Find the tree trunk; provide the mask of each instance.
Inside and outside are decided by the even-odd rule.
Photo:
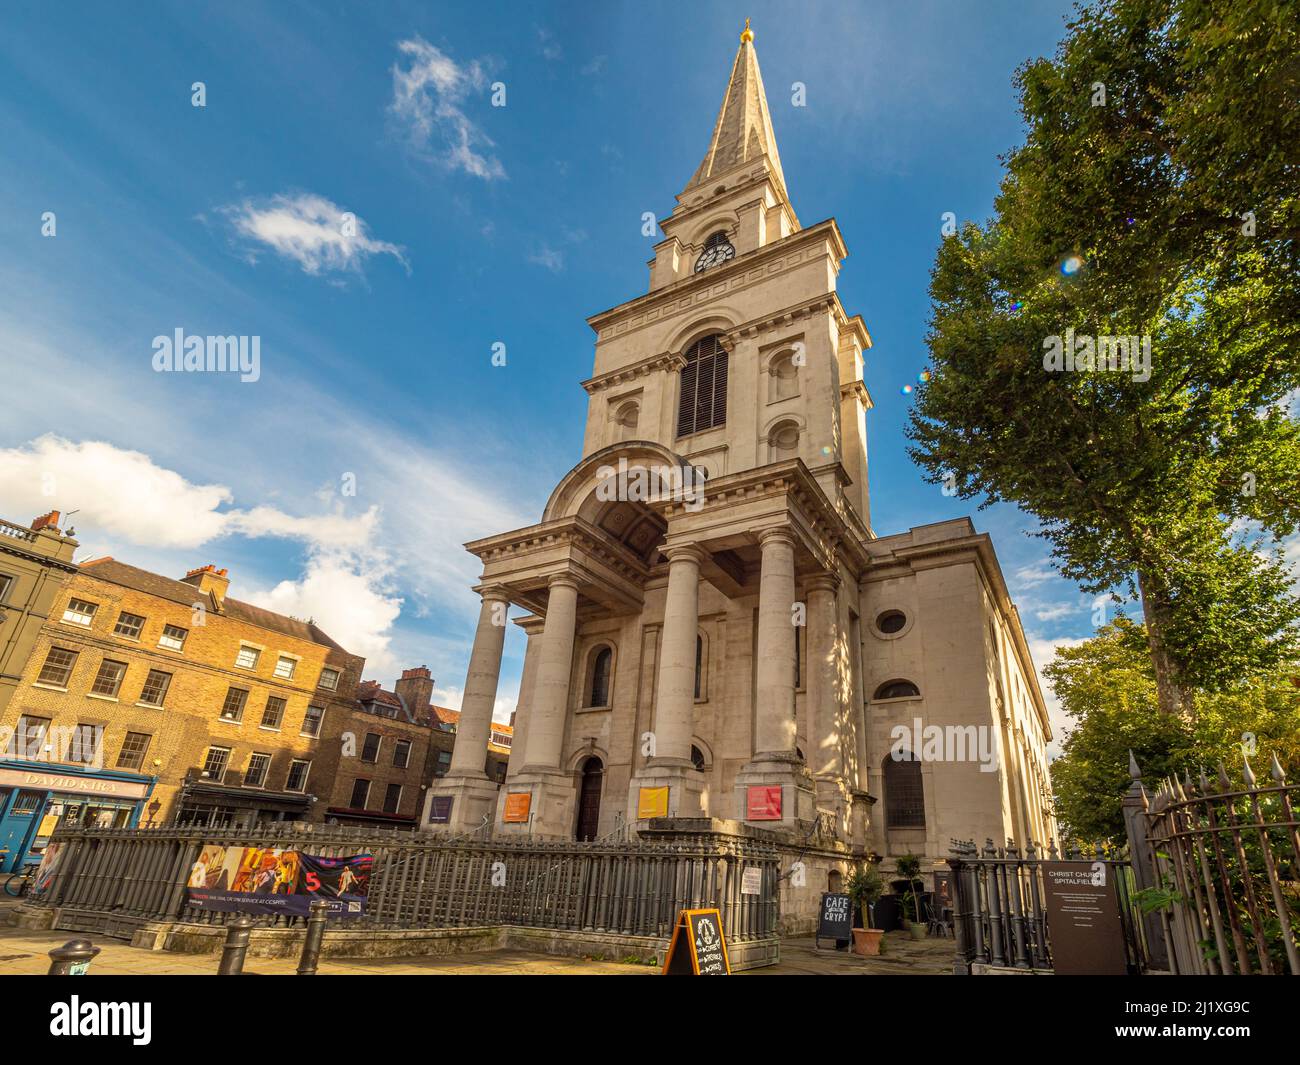
[[[1183,716],[1186,711],[1186,696],[1180,680],[1180,669],[1169,652],[1164,640],[1164,629],[1169,607],[1162,601],[1163,583],[1158,577],[1138,570],[1138,582],[1147,634],[1148,644],[1157,686],[1158,707],[1162,714],[1169,716]]]

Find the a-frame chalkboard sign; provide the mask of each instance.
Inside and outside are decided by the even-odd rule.
[[[720,913],[717,909],[680,910],[666,956],[663,975],[730,975],[730,967]]]

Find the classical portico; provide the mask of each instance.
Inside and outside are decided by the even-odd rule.
[[[987,538],[961,519],[878,539],[871,526],[867,486],[867,416],[873,404],[862,376],[871,340],[862,318],[845,312],[834,285],[848,251],[834,219],[801,224],[786,186],[751,34],[745,31],[704,159],[660,225],[646,292],[588,319],[596,339],[582,458],[553,490],[537,524],[466,544],[482,564],[481,602],[451,773],[430,783],[425,829],[591,841],[631,830],[653,833],[702,818],[745,832],[764,828],[801,863],[820,862],[812,882],[783,881],[782,913],[803,915],[853,857],[917,852],[940,864],[950,838],[1045,838],[1051,831],[1042,770],[1050,730],[1023,634]],[[508,609],[527,638],[511,758],[499,791],[483,774]],[[897,735],[933,723],[1016,737],[1017,756],[987,773],[980,765],[920,759]]]

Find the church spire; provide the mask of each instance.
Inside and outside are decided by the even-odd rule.
[[[754,36],[747,18],[727,87],[706,155],[686,188],[691,189],[736,166],[765,155],[781,190],[785,192],[785,183],[763,84],[753,43]]]

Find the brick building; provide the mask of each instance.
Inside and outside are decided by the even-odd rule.
[[[0,520],[0,720],[4,720],[5,712],[21,681],[36,640],[68,578],[77,571],[72,559],[78,544],[69,531],[66,535],[59,528],[59,513],[52,511],[24,526]],[[21,771],[12,768],[0,768],[0,872],[9,872],[22,859],[21,846],[35,812],[24,808],[32,800],[21,797]]]
[[[335,821],[416,825],[434,726],[390,718],[374,700],[357,701],[364,660],[347,652],[313,623],[278,614],[230,597],[227,571],[205,565],[176,581],[106,557],[82,564],[55,599],[0,725],[7,728],[0,770],[13,777],[6,805],[23,812],[9,817],[18,855],[37,853],[61,820],[117,827],[177,821],[217,824],[266,820]]]
[[[363,681],[356,694],[361,711],[380,719],[367,736],[373,750],[377,742],[379,751],[407,739],[412,745],[410,751],[411,765],[422,767],[419,789],[411,789],[397,780],[392,766],[382,755],[341,771],[335,793],[345,805],[328,807],[327,818],[343,823],[360,823],[392,820],[386,808],[395,785],[401,784],[400,801],[403,822],[416,822],[428,781],[445,775],[450,765],[460,712],[431,703],[434,681],[426,666],[405,669],[391,692],[375,681]],[[513,726],[494,722],[485,762],[485,772],[492,781],[503,782],[511,748]],[[369,810],[359,811],[354,800],[369,795],[371,808],[379,795],[386,799],[379,817]],[[408,799],[415,806],[406,817]],[[377,731],[381,737],[378,741],[368,738]]]

